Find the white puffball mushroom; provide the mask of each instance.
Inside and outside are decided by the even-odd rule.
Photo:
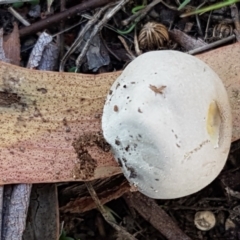
[[[232,120],[230,107],[227,94],[222,82],[214,71],[205,63],[193,56],[176,51],[164,50],[145,53],[133,60],[125,69],[112,86],[107,97],[103,111],[102,122],[103,133],[106,140],[111,146],[115,158],[121,167],[127,180],[141,192],[149,197],[159,199],[170,199],[185,196],[197,192],[213,181],[224,167],[230,147],[232,131]]]
[[[211,229],[215,226],[216,222],[216,219],[214,214],[210,211],[200,211],[196,213],[194,219],[194,223],[197,228],[202,231],[207,231]]]

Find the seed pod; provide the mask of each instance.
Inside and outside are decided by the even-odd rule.
[[[215,25],[215,26],[213,30],[213,37],[215,38],[219,38],[219,39],[228,37],[228,36],[232,35],[233,31],[233,29],[232,25],[223,23],[222,23]]]
[[[165,47],[167,43],[169,40],[169,36],[167,28],[162,24],[154,22],[148,22],[148,23],[144,25],[140,32],[138,37],[139,45],[140,49],[145,50],[156,50]]]

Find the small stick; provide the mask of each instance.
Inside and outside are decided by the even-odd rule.
[[[140,21],[153,7],[163,1],[161,0],[155,0],[149,4],[143,9],[126,19],[122,21],[122,23],[125,27],[127,25],[134,20],[135,20],[134,23],[136,23]]]
[[[26,20],[17,12],[11,7],[9,7],[8,10],[13,16],[17,19],[25,26],[30,26],[30,23]]]
[[[100,37],[103,43],[103,44],[109,53],[113,55],[118,61],[122,61],[121,60],[108,46],[104,38],[103,37],[101,31],[100,33]]]
[[[135,27],[134,38],[134,45],[135,51],[137,55],[138,56],[142,54],[142,52],[139,47],[138,36],[137,35],[137,31]]]
[[[19,33],[21,37],[40,31],[54,24],[58,24],[69,17],[72,17],[77,14],[85,10],[88,10],[103,6],[103,5],[107,4],[113,0],[89,0],[72,7],[67,10],[54,15],[42,20],[36,22],[27,27],[20,29]]]
[[[201,36],[203,36],[203,33],[200,20],[198,15],[196,15],[196,20],[198,28],[198,31]]]
[[[126,42],[124,38],[120,36],[118,36],[119,39],[123,45],[129,56],[131,60],[135,59],[137,57],[135,56],[134,55],[131,51]]]
[[[200,16],[196,14],[196,20],[200,35],[203,36],[203,33],[200,20],[199,17]],[[199,5],[196,9],[198,9],[202,7],[204,5],[205,5],[206,2],[204,1],[203,3]]]
[[[58,39],[60,47],[60,58],[61,60],[64,55],[64,37],[61,33],[61,35],[59,35],[59,39]],[[62,12],[66,10],[66,0],[61,0],[60,3],[60,11]],[[62,32],[65,27],[65,23],[63,20],[60,24],[60,32],[61,30]],[[50,12],[50,9],[49,10]]]
[[[84,55],[85,56],[88,49],[90,45],[91,40],[97,33],[97,32],[101,31],[101,30],[106,23],[110,20],[113,15],[123,7],[126,3],[130,1],[131,0],[123,0],[119,2],[118,3],[118,4],[106,13],[101,21],[93,28],[92,32],[81,53],[78,57],[76,61],[77,69],[81,66],[83,59]]]
[[[206,40],[208,36],[208,34],[207,36],[208,31],[211,18],[212,14],[212,11],[210,11],[210,13],[208,17],[207,25],[206,26],[204,40]]]
[[[119,30],[115,28],[108,24],[104,24],[104,27],[108,28],[108,29],[113,31],[119,34],[126,39],[131,42],[134,42],[132,40],[125,35],[123,33],[122,35],[120,31],[119,33]],[[82,17],[87,19],[90,20],[93,18],[93,17],[89,15],[84,13],[85,14],[81,14]]]
[[[197,54],[210,49],[216,47],[217,47],[223,44],[236,39],[236,37],[234,34],[226,38],[216,41],[205,46],[200,47],[189,51],[187,53],[192,55]]]
[[[149,198],[138,192],[134,192],[136,193],[129,193],[124,195],[124,198],[128,205],[133,208],[145,219],[149,222],[160,232],[168,239],[171,240],[181,239],[182,240],[191,240],[176,224],[164,210],[159,206],[157,204],[154,199]]]
[[[240,41],[240,28],[239,13],[238,9],[236,5],[237,4],[233,4],[230,6],[231,12],[231,16],[233,20],[235,27],[234,32],[236,36],[237,41]]]
[[[89,182],[85,182],[85,184],[89,192],[89,193],[94,201],[98,209],[108,224],[112,226],[115,230],[123,236],[130,240],[137,240],[137,239],[125,230],[125,229],[114,222],[113,221],[112,217],[106,210],[101,203],[91,183]]]
[[[75,40],[71,47],[66,53],[63,57],[60,64],[59,70],[60,72],[64,71],[64,66],[68,58],[79,46],[80,45],[85,34],[98,20],[98,19],[101,15],[109,6],[110,5],[107,5],[99,10],[94,16],[86,25],[82,30],[78,36]],[[88,41],[90,39],[89,37]]]

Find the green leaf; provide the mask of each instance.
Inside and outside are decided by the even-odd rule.
[[[74,239],[70,237],[66,237],[62,240],[74,240]]]
[[[31,3],[31,5],[35,5],[39,4],[39,0],[33,0],[29,3]]]
[[[185,0],[178,8],[178,10],[182,10],[188,3],[190,3],[191,0]]]
[[[14,8],[18,8],[22,7],[24,3],[22,2],[15,2],[17,3],[13,3],[12,6]]]
[[[68,69],[68,72],[75,72],[76,71],[76,67],[71,67],[73,68]]]
[[[11,5],[13,6],[11,7],[18,8],[19,8],[23,6],[24,2],[25,1],[20,1],[22,2],[18,1],[17,1]],[[26,1],[25,2],[32,4],[30,5],[35,5],[39,4],[39,0],[34,0],[30,1]]]
[[[76,240],[72,238],[70,237],[65,236],[67,235],[65,231],[63,230],[59,238],[59,240]]]
[[[187,13],[181,15],[180,17],[185,17],[197,14],[202,14],[206,12],[211,11],[222,8],[223,7],[228,6],[235,3],[240,1],[240,0],[226,0],[226,1],[214,4],[211,5],[203,8],[197,9],[194,11]]]

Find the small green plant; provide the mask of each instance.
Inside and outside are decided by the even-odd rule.
[[[65,231],[63,230],[59,238],[59,240],[76,240],[70,237],[66,236],[67,235]],[[80,240],[80,239],[79,238],[79,240]]]
[[[75,66],[73,68],[72,66],[69,70],[68,68],[68,72],[74,72],[75,73],[77,69]]]
[[[240,0],[224,0],[226,1],[216,3],[209,6],[194,10],[194,11],[182,14],[181,17],[185,17],[197,14],[202,14],[206,12],[211,11],[222,8],[223,7],[228,6],[235,3],[239,2]],[[179,6],[178,10],[180,10],[184,8],[190,1],[191,0],[186,0]]]
[[[142,5],[134,6],[136,7],[132,8],[131,12],[133,13],[131,14],[135,14],[139,11],[145,8],[147,4],[147,1],[146,0],[142,0]],[[135,27],[137,23],[135,21],[134,24],[133,22],[129,28],[125,30],[121,30],[117,29],[117,32],[120,34],[124,35],[129,33],[132,32],[132,31]]]
[[[191,0],[186,0],[181,4],[180,5],[178,8],[179,11],[183,9],[188,3],[190,3]]]
[[[16,1],[16,2],[12,4],[12,7],[17,8],[19,8],[23,6],[24,2],[23,1],[21,2]],[[39,4],[39,0],[31,0],[33,1],[28,1],[28,3],[32,4],[30,5],[35,5]]]

